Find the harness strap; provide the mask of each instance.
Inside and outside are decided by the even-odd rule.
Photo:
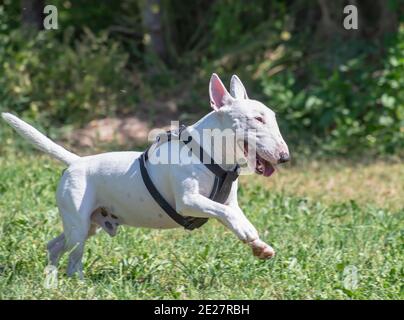
[[[146,156],[147,150],[141,155],[140,162],[140,169],[142,178],[146,187],[153,198],[166,213],[175,221],[186,229],[192,230],[201,226],[207,222],[208,218],[203,218],[185,217],[179,214],[163,197],[157,189],[151,179],[149,175],[145,166]]]
[[[201,145],[194,141],[192,136],[187,132],[183,133],[186,127],[182,125],[178,131],[178,139],[184,143],[196,156],[200,158],[201,162],[216,176],[222,179],[229,177],[230,181],[235,181],[239,175],[238,171],[239,169],[239,165],[236,165],[233,171],[228,171],[224,169],[219,165],[215,163],[212,157],[208,154],[206,152]],[[187,139],[185,142],[184,135],[187,134],[186,139]],[[197,154],[196,150],[199,150],[199,154]],[[171,139],[171,135],[170,133],[169,139]]]
[[[182,139],[181,135],[186,127],[182,125],[174,135],[171,131],[166,132],[166,136],[157,136],[157,144],[152,145],[140,156],[140,167],[142,178],[146,187],[153,198],[166,213],[175,221],[186,229],[191,230],[198,228],[207,222],[209,218],[187,217],[179,214],[162,196],[153,183],[146,169],[145,163],[148,159],[148,152],[155,149],[160,143],[171,141],[173,136],[183,143],[196,155],[196,151],[199,147],[199,157],[201,161],[215,176],[214,184],[209,199],[223,204],[227,199],[230,193],[233,182],[238,178],[239,172],[239,166],[236,164],[234,171],[227,171],[217,164],[214,161],[204,150],[200,145],[194,142],[191,135],[187,136],[187,140]],[[205,163],[204,159],[210,159],[209,163]]]

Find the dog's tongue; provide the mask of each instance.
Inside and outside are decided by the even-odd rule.
[[[265,177],[269,177],[270,176],[274,173],[275,169],[274,168],[270,163],[266,162],[265,165],[263,174]]]
[[[257,154],[257,163],[259,166],[258,172],[259,170],[263,176],[268,177],[272,175],[274,173],[275,169],[270,162],[264,159]]]

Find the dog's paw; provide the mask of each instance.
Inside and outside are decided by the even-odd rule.
[[[257,239],[249,243],[252,249],[254,256],[256,256],[261,259],[269,259],[275,256],[275,252],[273,248],[264,242],[259,239]]]

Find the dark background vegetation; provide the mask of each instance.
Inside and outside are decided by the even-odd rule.
[[[0,4],[0,111],[11,111],[32,122],[54,138],[60,137],[65,130],[74,130],[83,126],[93,119],[108,117],[124,117],[141,114],[151,125],[159,115],[167,121],[178,118],[187,124],[210,111],[207,86],[210,74],[216,71],[227,84],[233,72],[238,74],[248,89],[250,97],[260,100],[277,112],[281,129],[293,152],[297,150],[302,154],[343,155],[401,155],[404,148],[404,51],[403,0],[378,1],[274,0],[241,1],[231,0],[197,0],[193,1],[171,0],[124,0],[120,1],[68,0],[49,1],[33,0],[2,0]],[[59,12],[59,30],[42,30],[42,7],[47,4],[55,4]],[[359,29],[346,31],[343,27],[343,7],[348,4],[356,4],[359,12]],[[6,141],[10,131],[1,125],[0,139]]]

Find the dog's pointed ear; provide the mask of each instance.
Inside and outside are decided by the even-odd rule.
[[[210,80],[209,86],[209,90],[211,107],[216,111],[220,109],[225,104],[228,99],[232,99],[232,98],[220,79],[216,73],[213,73]]]
[[[245,88],[241,81],[238,77],[237,75],[233,75],[231,79],[230,86],[230,92],[232,96],[236,99],[248,99],[248,96]]]

